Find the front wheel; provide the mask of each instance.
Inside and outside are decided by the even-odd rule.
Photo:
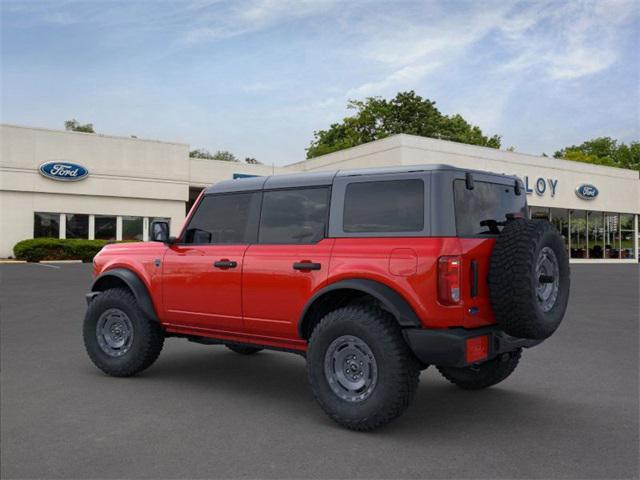
[[[458,368],[454,367],[437,367],[438,370],[447,380],[463,389],[474,390],[486,388],[497,384],[504,380],[514,371],[518,364],[521,357],[521,348],[512,352],[504,353],[493,359],[478,365],[474,365],[467,367]]]
[[[149,367],[157,359],[164,344],[164,334],[160,324],[147,318],[139,308],[132,293],[125,289],[116,288],[104,291],[92,300],[87,310],[83,325],[83,337],[86,350],[93,363],[102,371],[112,376],[125,377],[134,375]]]
[[[338,309],[326,315],[312,333],[307,354],[307,364],[309,380],[315,397],[323,409],[334,421],[347,428],[360,431],[368,431],[387,423],[402,414],[411,402],[417,389],[420,371],[418,363],[409,350],[394,319],[390,314],[372,306],[357,305]]]

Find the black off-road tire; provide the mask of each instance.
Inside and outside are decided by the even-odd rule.
[[[447,380],[461,388],[471,390],[483,389],[497,384],[503,381],[514,371],[518,364],[521,357],[521,349],[500,355],[493,359],[479,365],[461,368],[449,367],[437,367],[438,370]]]
[[[90,358],[97,368],[109,375],[117,377],[125,377],[132,376],[144,370],[154,363],[163,348],[164,340],[164,332],[161,326],[155,321],[147,318],[139,308],[133,295],[128,289],[115,288],[106,290],[92,300],[88,307],[83,324],[84,345]],[[111,309],[116,309],[124,313],[128,318],[132,327],[133,334],[128,351],[117,357],[108,355],[100,346],[97,333],[97,326],[101,316]]]
[[[491,257],[488,279],[492,307],[498,324],[507,334],[516,337],[532,339],[544,339],[549,337],[558,327],[565,314],[569,297],[570,275],[568,256],[562,237],[552,224],[544,220],[513,219],[507,222],[496,241]],[[537,266],[541,256],[554,256],[557,263],[557,294],[554,301],[543,306],[537,289],[541,286],[540,278],[547,275],[537,276]]]
[[[337,423],[347,428],[358,431],[368,431],[381,426],[401,415],[410,404],[415,395],[419,380],[419,364],[406,344],[395,320],[390,314],[374,306],[357,305],[341,308],[327,314],[314,329],[310,339],[307,354],[307,363],[308,375],[313,394],[324,411]],[[332,344],[345,336],[352,336],[363,341],[370,350],[375,361],[377,372],[377,381],[368,397],[361,400],[346,400],[338,396],[331,387],[325,369],[325,361]]]
[[[226,344],[225,346],[230,350],[236,353],[244,355],[250,355],[254,354],[263,350],[262,348],[239,344]]]

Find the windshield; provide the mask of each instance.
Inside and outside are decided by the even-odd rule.
[[[524,217],[526,216],[526,199],[524,193],[516,196],[514,186],[510,186],[501,184],[476,181],[473,189],[467,189],[465,180],[454,180],[454,190],[456,221],[457,235],[462,236],[495,235],[500,233],[508,214]]]

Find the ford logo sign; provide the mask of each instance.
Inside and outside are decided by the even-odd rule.
[[[596,198],[599,192],[596,187],[590,184],[580,184],[576,189],[576,195],[580,198],[586,200],[592,200]]]
[[[39,170],[42,175],[53,180],[64,181],[78,181],[83,179],[88,176],[88,170],[82,166],[71,162],[61,161],[51,161],[40,165]]]

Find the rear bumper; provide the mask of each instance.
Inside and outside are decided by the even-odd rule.
[[[433,329],[408,328],[403,330],[404,338],[415,355],[424,364],[453,367],[464,367],[474,363],[480,363],[491,359],[503,353],[513,351],[519,348],[529,348],[539,344],[543,340],[535,340],[512,337],[496,327],[486,327],[477,329],[454,328],[441,330]],[[476,361],[468,361],[469,357],[467,347],[475,342],[468,343],[468,340],[477,339],[484,336],[487,338],[486,347],[486,355]]]

